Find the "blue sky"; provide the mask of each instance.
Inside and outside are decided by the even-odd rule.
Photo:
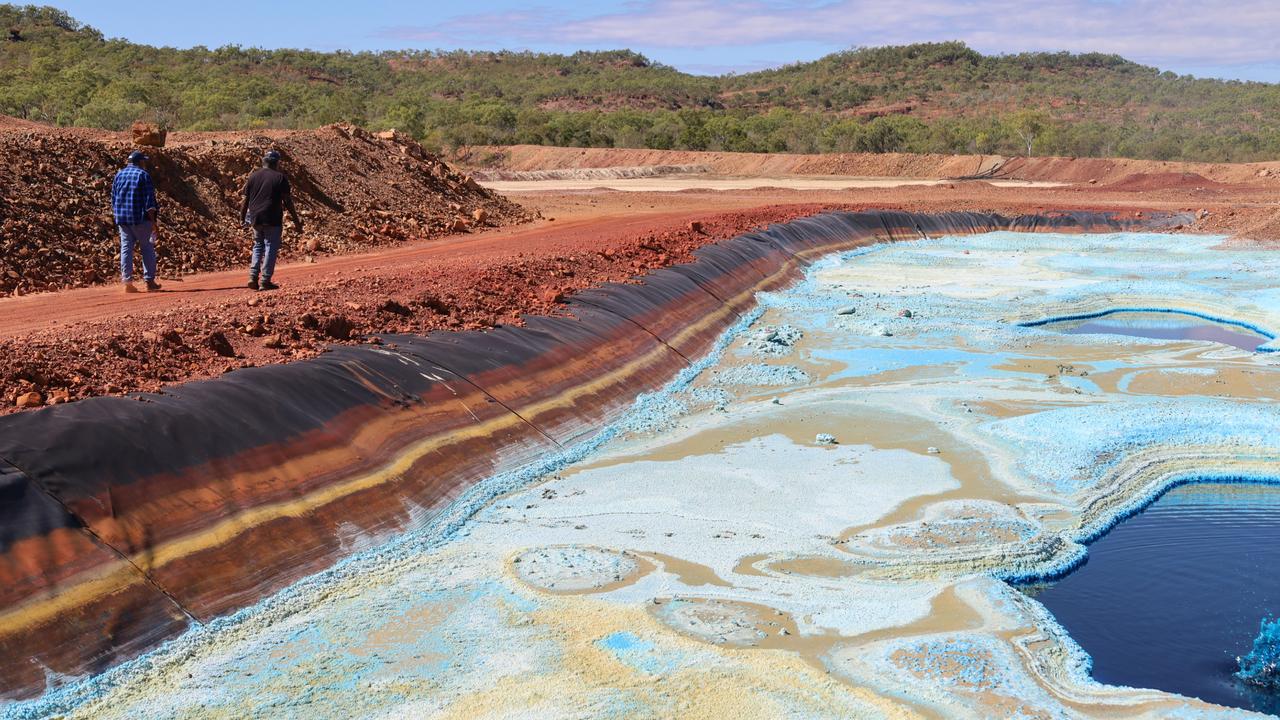
[[[46,0],[109,35],[149,44],[178,46],[239,44],[248,46],[362,50],[412,48],[521,49],[564,52],[580,49],[632,48],[662,62],[696,73],[741,72],[809,59],[850,47],[959,39],[986,53],[1049,50],[1110,52],[1183,74],[1280,82],[1280,0],[970,0],[629,0],[585,3],[578,0],[483,0],[439,2],[400,0],[231,0],[122,4],[91,0]]]

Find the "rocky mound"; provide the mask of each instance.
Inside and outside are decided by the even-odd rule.
[[[1176,189],[1187,190],[1226,189],[1228,185],[1211,180],[1198,173],[1190,172],[1154,172],[1152,173],[1133,173],[1105,186],[1105,189],[1129,191],[1151,191]]]
[[[530,217],[522,208],[481,187],[410,139],[395,132],[372,134],[354,126],[336,125],[305,131],[266,131],[259,133],[174,133],[163,148],[148,147],[161,210],[161,237],[158,248],[161,277],[246,265],[250,243],[237,218],[242,185],[268,148],[280,151],[294,187],[294,198],[307,224],[305,236],[286,234],[284,258],[303,253],[303,240],[323,253],[351,252],[409,240],[525,221]],[[129,134],[80,129],[61,129],[0,117],[0,155],[6,159],[0,170],[0,293],[15,294],[74,287],[115,280],[118,276],[118,240],[111,218],[109,192],[113,176],[133,146]]]

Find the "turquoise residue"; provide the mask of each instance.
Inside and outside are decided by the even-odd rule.
[[[1245,682],[1271,692],[1280,692],[1280,619],[1273,618],[1261,620],[1260,631],[1254,642],[1252,650],[1246,656],[1237,658],[1239,669],[1234,676]]]
[[[829,348],[815,349],[811,356],[817,360],[834,361],[844,365],[843,369],[831,375],[830,380],[867,376],[888,371],[914,367],[954,365],[958,373],[970,376],[988,376],[993,374],[992,366],[1005,361],[1005,356],[941,348],[910,348],[876,346],[848,349]]]
[[[669,673],[679,668],[681,664],[679,659],[659,650],[654,643],[627,631],[620,631],[609,634],[597,642],[598,646],[609,651],[620,661],[637,671],[653,675]]]

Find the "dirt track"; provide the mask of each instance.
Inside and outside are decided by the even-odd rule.
[[[331,342],[366,342],[370,334],[484,327],[518,322],[521,313],[554,313],[565,294],[606,281],[622,281],[656,267],[687,261],[696,247],[766,224],[831,209],[895,208],[918,211],[985,210],[1014,214],[1067,209],[1110,210],[1127,212],[1208,210],[1208,215],[1186,231],[1278,237],[1271,189],[1256,184],[1133,190],[1088,185],[1000,188],[984,182],[960,182],[929,186],[827,190],[754,189],[729,192],[698,190],[675,192],[554,191],[520,193],[518,202],[548,218],[523,227],[409,243],[364,254],[325,258],[314,264],[288,263],[277,272],[282,291],[258,294],[242,287],[242,270],[193,275],[155,295],[125,296],[113,287],[83,289],[0,300],[0,412],[16,411],[18,401],[58,402],[97,395],[159,390],[167,385],[251,365],[284,362],[316,354]]]

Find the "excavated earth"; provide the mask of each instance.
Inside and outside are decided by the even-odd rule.
[[[939,185],[838,190],[788,190],[770,174],[757,189],[722,192],[698,189],[696,179],[712,172],[854,171],[861,175],[946,178],[993,163],[992,159],[921,156],[836,156],[817,166],[817,156],[741,156],[732,154],[536,149],[548,169],[593,165],[593,177],[607,177],[609,166],[671,179],[671,192],[539,191],[536,183],[504,200],[397,134],[373,135],[345,125],[311,131],[177,134],[154,153],[166,229],[160,247],[163,293],[124,296],[113,286],[44,292],[0,300],[0,413],[93,397],[147,391],[248,366],[286,362],[316,355],[332,344],[378,342],[377,333],[483,328],[520,322],[523,314],[557,314],[566,295],[607,281],[623,282],[659,267],[691,261],[693,249],[767,225],[836,209],[981,210],[1013,215],[1058,210],[1096,210],[1138,215],[1151,212],[1189,212],[1198,219],[1183,231],[1234,235],[1248,244],[1280,237],[1273,181],[1266,166],[1163,167],[1138,161],[994,160],[1002,167],[1038,167],[1009,178],[1073,183],[1059,187],[998,187],[983,181],[951,181]],[[129,148],[125,135],[0,121],[0,142],[9,158],[0,197],[4,274],[8,294],[108,281],[114,276],[116,245],[104,195],[118,160]],[[256,293],[243,287],[243,271],[206,273],[246,262],[249,240],[234,224],[237,189],[267,147],[278,147],[286,156],[319,257],[306,258],[296,241],[287,240],[277,293]],[[461,159],[526,172],[530,149],[511,148],[504,162],[475,150]],[[487,227],[534,221],[517,228],[476,228],[479,210]]]
[[[232,267],[247,261],[245,234],[239,223],[240,190],[266,150],[278,150],[291,177],[295,199],[308,228],[304,239],[322,253],[345,253],[458,231],[508,225],[530,219],[520,207],[489,192],[407,137],[396,133],[371,134],[354,126],[334,125],[311,131],[244,133],[176,133],[163,148],[148,148],[161,211],[158,253],[161,275],[171,277]],[[118,278],[118,244],[111,214],[109,196],[112,179],[133,146],[127,133],[54,128],[0,116],[0,152],[6,160],[0,170],[0,294],[17,295],[110,282]],[[303,245],[294,238],[285,255],[296,255]]]

